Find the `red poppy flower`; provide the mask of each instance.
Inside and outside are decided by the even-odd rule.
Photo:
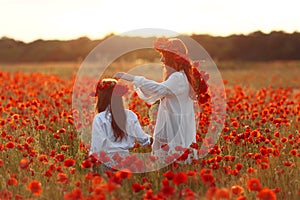
[[[203,174],[202,176],[201,174],[201,179],[203,183],[204,184],[208,184],[209,185],[213,184],[214,180],[214,177],[210,174]]]
[[[46,130],[46,126],[44,124],[40,124],[37,126],[37,130]]]
[[[26,142],[29,144],[33,142],[34,140],[34,138],[30,136],[31,137],[27,137],[26,140]]]
[[[18,184],[18,180],[16,178],[12,177],[7,180],[7,185],[14,186]]]
[[[145,188],[144,185],[143,185],[136,183],[132,183],[132,189],[134,192],[138,192],[144,189]]]
[[[268,169],[269,168],[269,164],[267,163],[261,163],[261,168],[264,169]]]
[[[57,154],[56,157],[57,160],[61,162],[63,162],[65,158],[64,154]]]
[[[281,189],[278,187],[275,188],[271,190],[275,192],[273,193],[277,193],[281,192]]]
[[[280,133],[278,131],[274,131],[274,136],[275,138],[279,138],[280,137]]]
[[[281,143],[285,143],[288,139],[286,137],[282,137],[280,141]]]
[[[294,165],[294,163],[289,161],[284,161],[284,166],[291,167],[295,166]]]
[[[225,199],[229,200],[230,198],[230,194],[228,190],[228,189],[223,188],[221,189],[217,189],[215,193],[215,195],[214,195],[216,200],[227,200]]]
[[[254,173],[255,170],[253,170],[255,169],[251,167],[247,169],[247,171],[250,175],[250,173]]]
[[[244,193],[244,191],[243,187],[239,186],[240,185],[236,185],[231,187],[231,192],[236,195],[239,195]]]
[[[117,188],[117,184],[113,182],[107,182],[106,184],[102,185],[102,187],[107,193],[111,193],[112,192]]]
[[[295,149],[291,149],[293,150],[290,150],[289,154],[292,155],[296,156],[297,152]]]
[[[5,188],[1,190],[0,193],[0,198],[3,199],[11,199],[13,196],[11,192]]]
[[[70,167],[74,165],[75,164],[75,160],[73,159],[66,159],[64,162],[64,166],[66,167]]]
[[[31,191],[33,195],[38,196],[40,196],[42,192],[42,190],[41,183],[37,180],[32,180],[27,186],[27,190]]]
[[[92,166],[92,162],[91,162],[88,160],[84,160],[83,162],[82,160],[81,167],[84,168],[91,168]]]
[[[184,183],[187,183],[187,174],[183,172],[177,172],[179,173],[175,174],[174,178],[172,179],[174,184],[177,185]]]
[[[93,186],[100,185],[103,181],[104,179],[100,176],[94,176],[92,179]]]
[[[196,175],[196,171],[194,170],[195,171],[188,170],[187,175],[190,176],[195,176]]]
[[[58,172],[56,181],[60,183],[68,183],[69,180],[66,174],[64,173],[59,173]]]
[[[66,151],[71,147],[68,145],[61,145],[60,149],[64,151]]]
[[[5,147],[11,149],[14,148],[15,144],[14,143],[10,141],[11,142],[7,142],[5,146],[7,146]]]
[[[255,178],[251,178],[247,183],[246,185],[248,189],[248,190],[253,191],[260,191],[261,189],[261,183],[259,179]]]
[[[163,196],[172,196],[174,194],[175,188],[169,185],[169,183],[167,179],[166,178],[162,180],[162,187],[161,192]]]
[[[85,175],[85,179],[88,180],[92,180],[94,176],[95,175],[91,172],[89,172]]]
[[[22,195],[18,194],[15,195],[15,200],[23,200],[24,199]]]
[[[19,163],[20,168],[22,169],[26,169],[28,167],[29,163],[28,159],[24,158],[22,158]]]
[[[51,176],[52,178],[52,171],[49,169],[47,169],[43,175],[50,178]]]
[[[115,175],[117,175],[115,176],[122,179],[129,178],[133,175],[132,174],[131,171],[127,169],[123,169],[119,171],[117,171]]]
[[[48,159],[46,155],[41,154],[38,158],[39,161],[43,163],[48,163]]]
[[[276,195],[271,189],[267,188],[263,188],[263,190],[262,188],[256,196],[258,199],[263,200],[275,200],[277,199]]]
[[[168,179],[168,180],[172,180],[173,179],[175,175],[172,171],[169,170],[162,175]]]
[[[82,192],[80,188],[77,188],[75,189],[69,193],[64,194],[64,200],[72,200],[79,199],[83,199],[83,197]]]
[[[57,133],[66,133],[66,129],[64,128],[60,128],[62,129],[57,130]]]
[[[238,163],[236,164],[236,168],[239,172],[242,168],[242,164],[241,163]]]
[[[206,195],[207,199],[211,200],[212,199],[213,199],[215,194],[217,190],[217,188],[215,187],[211,187],[206,191]]]
[[[198,143],[193,142],[190,146],[191,148],[198,149],[199,147]]]
[[[231,126],[237,129],[239,127],[239,123],[237,121],[233,121],[231,124]]]

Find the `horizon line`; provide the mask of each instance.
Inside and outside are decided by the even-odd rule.
[[[21,42],[27,44],[32,43],[36,41],[42,40],[43,41],[66,41],[77,40],[81,38],[86,38],[92,41],[101,40],[103,40],[107,38],[112,36],[129,37],[140,37],[144,38],[159,37],[161,36],[156,35],[129,35],[111,32],[106,34],[102,37],[98,37],[98,38],[85,35],[80,36],[67,39],[61,38],[47,38],[49,39],[43,38],[39,38],[29,41],[18,39],[5,35],[1,36],[0,40],[7,39],[11,39],[17,42]],[[193,36],[196,35],[204,35],[214,37],[222,37],[224,38],[232,36],[242,36],[240,35],[248,36],[254,33],[260,32],[267,35],[272,33],[275,32],[281,32],[287,34],[291,34],[300,33],[300,31],[296,30],[292,32],[287,31],[283,30],[275,30],[267,31],[257,30],[252,32],[244,33],[233,33],[225,35],[216,34],[208,33],[193,33],[195,32],[189,33],[178,33],[181,35]]]

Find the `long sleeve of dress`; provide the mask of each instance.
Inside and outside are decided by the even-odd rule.
[[[99,120],[95,117],[93,121],[92,128],[92,133],[91,148],[91,152],[89,153],[99,153],[101,149],[102,150],[105,149],[104,145],[106,143],[106,139],[103,135],[104,131],[101,126]]]
[[[140,98],[146,101],[147,103],[152,104],[154,103],[161,98],[166,97],[171,97],[175,95],[182,94],[180,93],[184,92],[185,87],[183,79],[185,78],[182,72],[175,72],[165,81],[160,83],[152,80],[149,80],[142,76],[135,76],[134,80],[133,81],[135,89]]]
[[[127,129],[127,134],[135,139],[140,145],[145,146],[150,144],[150,135],[146,134],[143,130],[140,124],[136,115],[131,111],[129,111],[128,114],[130,116],[129,119],[129,125]]]

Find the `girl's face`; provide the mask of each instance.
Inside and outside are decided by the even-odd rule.
[[[160,63],[161,61],[164,65],[165,63],[165,57],[162,55],[160,59]]]

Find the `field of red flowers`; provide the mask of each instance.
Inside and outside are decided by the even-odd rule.
[[[250,70],[239,70],[225,67],[220,70],[225,82],[227,101],[227,110],[226,121],[219,139],[206,157],[198,160],[194,160],[192,165],[176,163],[154,172],[140,173],[132,173],[128,171],[108,171],[99,173],[93,169],[101,167],[100,163],[88,156],[88,150],[77,135],[72,114],[72,89],[75,78],[76,68],[46,72],[37,67],[29,72],[4,68],[0,72],[0,138],[0,199],[116,199],[232,199],[260,199],[265,200],[280,199],[295,200],[300,198],[300,79],[297,75],[300,71],[299,63],[292,67],[284,63],[272,63],[276,67],[269,66],[264,68],[256,66]],[[206,133],[198,132],[197,138],[199,145]],[[198,124],[205,124],[206,118],[202,116],[199,120]],[[197,149],[197,144],[192,146]]]

